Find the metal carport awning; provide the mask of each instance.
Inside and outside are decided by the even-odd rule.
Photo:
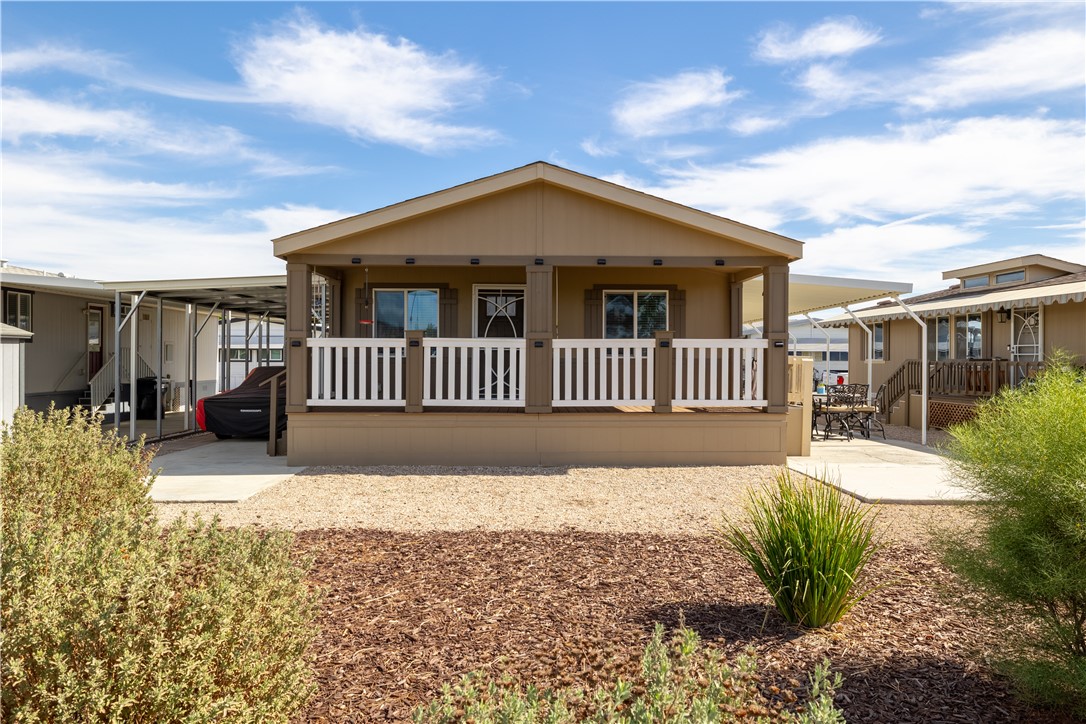
[[[122,380],[121,341],[123,328],[135,317],[139,304],[146,299],[154,299],[156,303],[157,354],[156,391],[162,384],[163,341],[163,305],[183,306],[186,312],[186,327],[189,336],[186,358],[186,383],[185,428],[190,429],[190,412],[194,410],[196,391],[194,381],[198,376],[197,336],[217,311],[229,320],[235,312],[246,320],[246,347],[251,337],[248,328],[250,319],[255,315],[261,321],[285,321],[287,302],[287,284],[285,275],[266,276],[101,282],[102,287],[114,292],[116,308],[114,338],[114,427],[119,433],[119,400]],[[129,402],[129,439],[136,439],[136,422],[138,323],[132,323],[130,327]],[[156,393],[157,434],[161,438],[161,395]],[[127,293],[132,308],[127,315],[121,316],[122,298]],[[202,307],[207,310],[202,322],[199,322]]]
[[[789,294],[788,311],[789,317],[829,309],[842,308],[863,302],[887,298],[901,293],[912,293],[912,283],[906,283],[839,277],[790,274],[788,290]],[[743,323],[758,322],[762,317],[763,278],[759,276],[745,281],[743,285]]]

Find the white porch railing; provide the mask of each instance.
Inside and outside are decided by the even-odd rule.
[[[526,348],[524,339],[514,338],[458,339],[444,338],[424,338],[422,405],[443,406],[470,406],[523,407],[525,403],[526,369]]]
[[[310,352],[310,389],[307,404],[317,406],[402,406],[406,403],[404,390],[406,341],[402,339],[311,338],[307,341]]]
[[[681,406],[720,407],[766,406],[763,367],[765,351],[768,347],[768,339],[727,340],[674,339],[675,359],[674,404]]]
[[[560,339],[552,341],[553,357],[552,378],[552,407],[577,407],[598,406],[602,407],[655,405],[654,379],[655,339],[588,340]]]
[[[94,376],[88,381],[89,393],[89,406],[95,410],[103,404],[115,390],[115,357],[111,355]],[[130,369],[131,348],[121,347],[121,378],[122,384],[127,384],[131,378]],[[153,377],[157,374],[142,357],[137,355],[137,377]]]

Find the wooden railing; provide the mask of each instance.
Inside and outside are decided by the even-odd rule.
[[[1043,362],[1000,360],[946,360],[931,363],[931,374],[929,380],[929,394],[940,395],[986,397],[994,395],[1004,386],[1016,387],[1023,381],[1035,376],[1043,367]]]
[[[423,343],[423,384],[422,401],[424,405],[447,406],[490,406],[523,407],[525,390],[525,339],[466,339],[424,338]]]
[[[906,361],[888,377],[885,383],[884,398],[881,409],[884,415],[888,415],[893,406],[912,390],[921,388],[921,360],[911,359]]]
[[[310,386],[307,404],[317,406],[401,406],[405,404],[405,363],[406,343],[404,339],[369,339],[313,338],[308,340],[310,351]]]
[[[768,346],[768,339],[721,340],[674,339],[675,361],[674,404],[682,406],[707,406],[718,407],[741,406],[763,406],[767,404],[763,380],[764,353]]]
[[[600,340],[563,339],[552,341],[552,407],[587,407],[642,406],[655,404],[655,339]]]

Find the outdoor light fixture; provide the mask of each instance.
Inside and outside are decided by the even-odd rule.
[[[478,258],[471,258],[470,260],[470,264],[473,265],[479,265],[480,263],[480,259]]]
[[[408,265],[414,265],[416,261],[414,257],[409,257],[405,259],[405,263]]]
[[[1000,309],[997,313],[998,320],[1001,324],[1010,321],[1011,315],[1011,311],[1007,309]]]
[[[652,264],[655,266],[662,266],[663,264],[663,260],[658,258],[657,259],[653,259]]]
[[[359,257],[354,257],[350,260],[352,264],[361,264],[361,258]]]
[[[535,258],[534,260],[534,264],[539,266],[544,265],[544,259],[542,258]]]
[[[596,262],[598,266],[599,265],[606,265],[608,261],[604,258],[598,258]]]
[[[725,260],[723,259],[716,259],[714,262],[715,266],[725,266]]]

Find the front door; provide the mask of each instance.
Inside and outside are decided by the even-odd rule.
[[[475,291],[475,300],[476,312],[474,322],[474,336],[478,338],[524,338],[525,324],[525,286],[504,286],[502,287],[477,287]]]
[[[1013,309],[1012,325],[1011,359],[1017,361],[1041,361],[1042,357],[1041,342],[1041,317],[1039,308]]]
[[[86,316],[87,360],[87,380],[93,378],[100,370],[103,364],[103,349],[104,345],[103,334],[103,329],[104,308],[99,306],[88,306]]]

